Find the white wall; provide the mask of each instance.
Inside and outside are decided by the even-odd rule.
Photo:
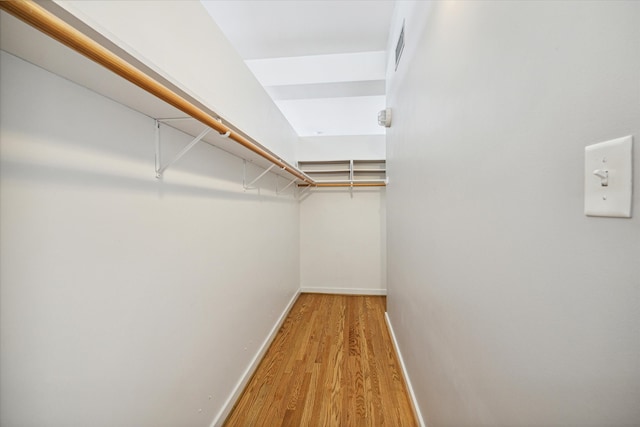
[[[389,70],[388,105],[393,108],[394,124],[388,131],[388,168],[392,179],[388,189],[388,309],[419,405],[429,426],[640,426],[640,227],[640,25],[640,2],[484,2],[400,3],[391,40],[393,49],[402,19],[407,19],[405,56],[397,73]],[[636,139],[634,217],[630,219],[594,218],[583,216],[583,152],[586,145],[630,134]]]
[[[161,1],[129,0],[125,2],[104,0],[80,1],[55,0],[57,3],[133,56],[221,115],[283,159],[293,164],[296,158],[295,148],[297,136],[280,111],[199,1],[165,0]]]
[[[297,151],[298,155],[298,160],[315,160],[319,161],[332,160],[348,160],[352,159],[361,160],[366,160],[385,159],[386,155],[385,135],[359,135],[357,136],[332,136],[302,137],[300,138]]]
[[[369,189],[355,188],[352,197],[349,189],[315,189],[301,201],[300,216],[300,244],[301,256],[300,282],[302,291],[356,294],[386,294],[386,220],[385,189]],[[385,135],[359,135],[355,136],[333,136],[301,137],[298,147],[298,159],[314,161],[343,160],[367,160],[382,159],[386,158]]]
[[[261,192],[242,192],[242,161],[206,144],[197,146],[159,180],[154,175],[154,125],[153,120],[3,52],[1,57],[0,152],[0,348],[0,424],[6,426],[208,426],[218,414],[299,287],[299,204],[290,196],[275,196],[273,174],[264,178]],[[169,128],[162,129],[163,151],[168,157],[191,139]]]
[[[385,190],[378,188],[372,189],[354,189],[352,198],[349,189],[315,189],[308,195],[303,198],[300,204],[300,280],[302,292],[311,292],[362,294],[386,294],[386,243]]]

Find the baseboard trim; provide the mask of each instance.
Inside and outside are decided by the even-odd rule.
[[[330,294],[353,295],[362,295],[387,296],[387,289],[371,289],[349,288],[303,288],[299,289],[301,293],[309,293]]]
[[[419,407],[417,401],[403,358],[396,339],[392,324],[387,312],[385,312],[385,318],[397,356],[399,360],[403,374],[414,408],[419,423],[421,427],[426,427],[426,423],[425,423],[423,418]]]
[[[243,374],[233,391],[224,404],[222,408],[218,413],[211,424],[211,427],[220,427],[224,422],[232,410],[235,403],[244,390],[264,356],[294,304],[302,291],[298,289],[291,299],[275,324],[262,344],[260,348]]]

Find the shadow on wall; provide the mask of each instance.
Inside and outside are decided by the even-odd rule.
[[[24,180],[47,182],[97,188],[108,190],[118,189],[148,194],[157,194],[159,198],[166,196],[182,196],[220,199],[238,201],[255,201],[267,198],[272,202],[285,203],[291,203],[292,193],[283,194],[279,196],[272,192],[268,193],[262,189],[249,190],[242,192],[242,184],[238,182],[234,183],[238,190],[227,190],[215,187],[215,181],[199,178],[203,184],[166,182],[157,180],[98,172],[72,168],[4,161],[2,162],[3,178],[8,179],[14,178]],[[209,181],[211,185],[205,185]]]

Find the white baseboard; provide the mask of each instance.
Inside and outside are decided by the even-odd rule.
[[[355,295],[387,295],[387,289],[372,289],[350,288],[331,288],[327,287],[319,288],[315,287],[311,288],[303,288],[299,289],[301,293],[309,293],[332,294]]]
[[[391,321],[387,313],[385,311],[385,318],[392,340],[395,350],[399,360],[406,384],[415,410],[418,421],[421,427],[426,427],[426,423],[425,423],[423,418],[419,407],[417,401],[403,358],[397,342],[396,338]]]
[[[265,354],[290,311],[301,292],[299,289],[293,296],[277,321],[264,341],[256,354],[238,382],[232,393],[228,398],[222,408],[218,413],[211,424],[211,427],[218,427],[222,425],[233,408],[234,404],[240,396]]]

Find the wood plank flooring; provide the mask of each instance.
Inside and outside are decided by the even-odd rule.
[[[385,297],[312,294],[301,294],[289,314],[258,368],[225,423],[225,427],[250,426],[418,426],[384,318]]]

